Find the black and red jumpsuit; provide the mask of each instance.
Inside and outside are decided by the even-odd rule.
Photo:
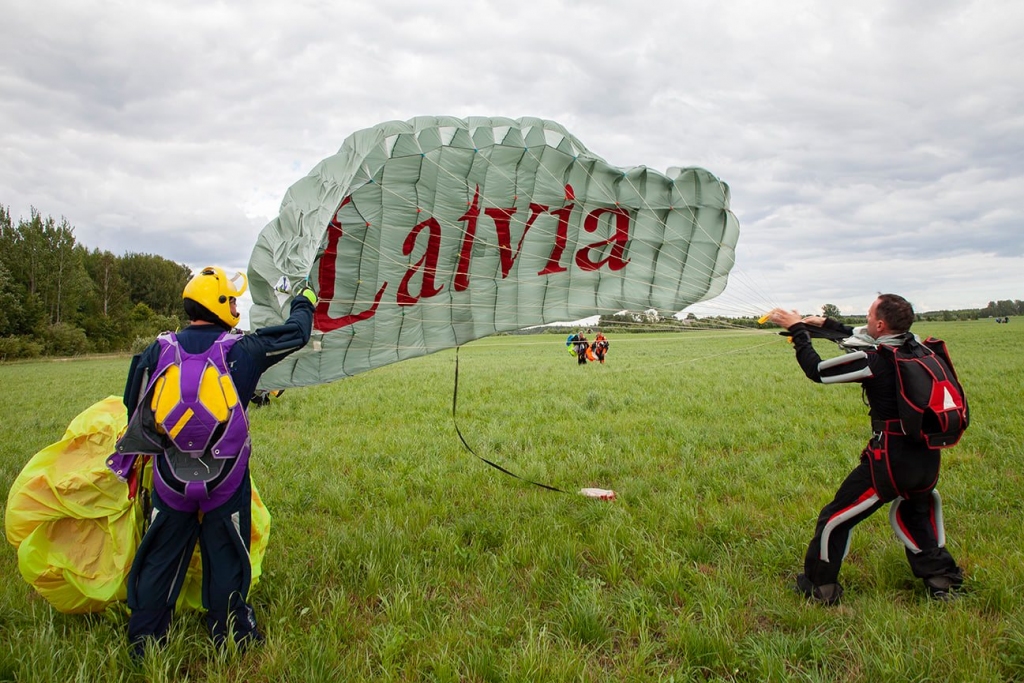
[[[832,500],[821,511],[805,557],[804,573],[815,586],[837,583],[842,562],[847,552],[853,527],[891,500],[890,522],[897,536],[905,544],[907,558],[915,576],[925,580],[944,578],[956,587],[962,583],[962,572],[945,546],[941,501],[935,487],[940,472],[941,450],[929,448],[903,434],[898,421],[898,384],[893,360],[867,346],[861,359],[844,369],[849,381],[858,382],[863,386],[870,412],[873,435],[860,457],[860,462],[843,481]],[[822,381],[819,365],[821,358],[813,347],[808,329],[802,322],[790,328],[798,362],[808,378],[816,382]],[[851,335],[853,329],[827,318],[823,328]]]

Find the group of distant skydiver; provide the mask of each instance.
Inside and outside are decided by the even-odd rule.
[[[609,348],[609,342],[602,332],[597,332],[594,342],[590,342],[581,330],[567,337],[566,346],[571,356],[575,356],[579,365],[585,365],[589,360],[603,364]],[[587,333],[592,332],[588,328]]]

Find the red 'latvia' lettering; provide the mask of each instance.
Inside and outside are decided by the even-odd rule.
[[[519,243],[519,247],[513,255],[511,248],[511,218],[518,211],[514,208],[487,208],[484,213],[494,221],[497,238],[503,279],[507,277],[522,246],[522,238]],[[528,224],[523,236],[529,230]]]
[[[595,232],[598,227],[600,215],[607,213],[614,215],[615,230],[613,235],[608,239],[588,245],[577,251],[575,261],[580,270],[593,271],[605,265],[612,271],[618,271],[625,267],[629,261],[624,258],[624,251],[629,238],[630,216],[628,210],[621,208],[599,208],[589,213],[584,220],[584,231],[589,232]],[[608,245],[613,245],[610,254],[602,260],[594,261],[587,255],[590,250],[599,249]]]
[[[335,318],[329,315],[329,305],[335,294],[336,270],[338,242],[344,232],[336,213],[328,227],[328,243],[321,258],[318,273],[319,299],[315,309],[314,320],[316,329],[323,332],[329,332],[372,317],[376,311],[388,284],[385,282],[377,292],[371,307],[364,311]],[[344,207],[352,197],[346,197],[339,208]]]
[[[477,224],[480,215],[479,196],[479,186],[477,184],[471,206],[458,220],[466,223],[461,250],[454,280],[454,291],[463,291],[469,287],[469,267],[472,249],[475,239]]]
[[[551,214],[556,216],[558,220],[555,243],[546,265],[542,270],[538,272],[538,275],[546,275],[566,271],[566,267],[560,265],[560,261],[567,244],[569,219],[575,204],[570,204],[566,206],[551,212]]]
[[[507,278],[521,253],[526,236],[540,215],[551,215],[558,220],[551,251],[544,266],[536,275],[543,276],[568,271],[562,263],[568,244],[569,228],[575,202],[550,211],[548,206],[531,202],[529,206],[530,214],[518,243],[513,251],[511,222],[518,209],[494,207],[481,210],[481,193],[478,185],[468,209],[458,220],[465,224],[452,285],[454,291],[463,291],[469,288],[471,259],[482,212],[493,221],[499,253],[502,279]],[[437,272],[442,246],[442,228],[438,218],[431,217],[414,226],[406,236],[402,248],[402,255],[408,256],[412,254],[422,233],[426,233],[426,246],[422,257],[407,268],[396,293],[396,304],[405,307],[415,305],[422,299],[434,297],[443,291],[445,285],[437,283]],[[583,217],[582,228],[587,233],[597,232],[605,215],[614,230],[609,238],[583,246],[575,252],[573,261],[579,269],[590,272],[605,267],[612,271],[620,271],[630,262],[625,256],[632,219],[629,210],[621,207],[603,207],[592,210]],[[315,325],[319,331],[328,332],[374,317],[388,285],[385,281],[376,294],[371,307],[361,312],[332,318],[328,309],[335,294],[338,244],[343,232],[338,213],[352,200],[350,196],[345,198],[328,227],[327,244],[319,262],[318,279],[321,299],[316,308]],[[574,202],[575,195],[571,186],[565,185],[566,202]],[[418,292],[411,291],[414,286],[413,279],[417,274],[421,275]]]
[[[531,212],[514,254],[511,248],[511,230],[510,225],[511,217],[518,211],[514,208],[491,208],[485,209],[485,213],[494,221],[498,241],[502,272],[502,279],[507,277],[520,253],[526,236],[538,216],[547,211],[547,206],[530,202],[529,207]]]
[[[410,306],[416,304],[420,298],[434,296],[442,291],[443,286],[437,285],[435,281],[441,243],[441,225],[435,218],[431,217],[415,226],[407,236],[403,244],[403,255],[408,256],[413,250],[418,235],[424,228],[428,228],[428,238],[426,251],[422,257],[408,269],[402,280],[396,298],[399,306]],[[416,296],[411,295],[409,291],[409,284],[412,277],[422,266],[423,270],[420,293]]]

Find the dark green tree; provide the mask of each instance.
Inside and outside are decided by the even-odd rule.
[[[192,274],[187,266],[151,254],[129,253],[120,259],[118,272],[127,289],[132,304],[143,303],[155,314],[161,316],[172,316],[179,319],[183,317],[181,294]]]
[[[8,215],[6,222],[0,221],[0,253],[12,279],[24,288],[26,298],[38,300],[44,315],[43,324],[74,323],[79,308],[92,285],[82,263],[84,250],[77,244],[72,227],[65,218],[59,223],[52,217],[45,218],[33,207],[30,220],[20,220],[17,226],[13,226]]]
[[[104,352],[126,348],[131,341],[132,327],[130,319],[131,303],[126,285],[119,274],[119,259],[112,252],[95,249],[84,256],[85,268],[92,282],[91,292],[82,311],[79,324],[85,331],[93,351]]]
[[[831,318],[835,320],[842,320],[842,315],[838,306],[828,303],[822,306],[822,315],[825,317]]]
[[[0,261],[0,337],[16,334],[16,321],[21,317],[21,303],[14,289],[14,283],[4,263]]]
[[[0,214],[0,262],[6,270],[8,283],[3,289],[13,300],[6,312],[7,325],[6,334],[24,336],[31,335],[44,324],[44,307],[34,291],[36,283],[33,277],[36,271],[32,261],[26,262],[23,256],[27,246],[22,224],[15,225],[11,220],[9,210],[5,208]]]
[[[95,249],[86,255],[84,260],[86,269],[93,283],[93,301],[96,313],[105,317],[115,316],[126,308],[130,300],[127,286],[121,276],[119,266],[119,259],[112,252]]]

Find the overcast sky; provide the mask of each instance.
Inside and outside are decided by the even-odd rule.
[[[698,313],[754,314],[774,304],[811,313],[832,302],[844,313],[864,312],[879,290],[905,294],[919,310],[979,307],[994,299],[1024,299],[1024,5],[1010,0],[862,0],[852,3],[783,0],[701,1],[526,0],[514,3],[392,0],[357,2],[3,0],[0,27],[0,201],[17,221],[31,211],[69,219],[81,244],[104,251],[154,253],[196,268],[212,263],[244,270],[259,231],[277,214],[285,190],[356,131],[382,121],[425,115],[540,117],[559,121],[595,153],[616,166],[703,166],[729,184],[742,231],[730,285],[718,299],[696,307]]]

